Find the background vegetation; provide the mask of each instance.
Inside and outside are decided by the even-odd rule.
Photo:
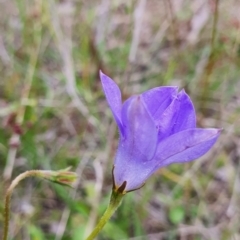
[[[240,239],[240,56],[240,2],[236,0],[141,0],[137,1],[117,0],[88,0],[1,0],[0,5],[0,192],[2,198],[11,179],[24,171],[31,169],[49,169],[56,170],[71,166],[77,171],[80,177],[76,189],[70,189],[47,182],[34,179],[25,180],[15,191],[12,201],[12,211],[10,225],[10,239],[59,240],[81,240],[93,227],[107,205],[112,184],[111,175],[112,165],[118,140],[117,130],[101,88],[98,73],[99,69],[108,74],[121,86],[125,99],[131,95],[161,85],[176,85],[186,90],[193,100],[196,108],[199,127],[215,127],[224,129],[220,139],[212,150],[199,160],[185,165],[176,164],[158,171],[143,188],[126,196],[122,205],[100,235],[98,239],[148,239],[152,240],[165,239]],[[3,198],[0,204],[0,233],[3,219]]]

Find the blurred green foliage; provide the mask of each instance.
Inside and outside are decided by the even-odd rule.
[[[224,129],[221,139],[210,153],[197,161],[184,165],[173,165],[166,169],[159,170],[142,189],[127,195],[118,211],[100,234],[99,239],[231,239],[240,237],[239,226],[240,217],[239,178],[240,174],[239,159],[240,127],[239,94],[240,84],[239,51],[240,41],[238,11],[239,3],[233,0],[204,2],[194,1],[122,1],[69,1],[17,0],[1,2],[0,30],[0,174],[2,178],[0,186],[0,193],[2,197],[10,180],[22,172],[31,169],[48,169],[57,170],[72,166],[81,177],[77,188],[72,190],[43,181],[27,180],[18,187],[13,195],[10,235],[11,239],[56,240],[83,239],[93,227],[107,206],[112,185],[111,171],[118,140],[117,130],[100,86],[98,74],[99,69],[108,74],[120,85],[125,99],[131,95],[161,85],[176,85],[186,90],[193,100],[197,111],[199,127],[216,127]],[[0,204],[0,212],[3,213],[3,198]],[[0,214],[1,223],[4,217]]]

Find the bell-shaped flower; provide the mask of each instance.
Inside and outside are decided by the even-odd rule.
[[[104,92],[120,132],[120,140],[114,163],[113,174],[114,188],[120,192],[125,193],[140,188],[153,173],[160,168],[173,163],[185,163],[197,159],[206,153],[214,144],[219,136],[221,130],[212,128],[204,129],[196,128],[196,114],[191,100],[184,90],[178,92],[178,88],[170,86],[153,88],[139,95],[133,96],[122,103],[121,93],[116,83],[100,71],[100,76]]]

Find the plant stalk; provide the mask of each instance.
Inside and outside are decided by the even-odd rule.
[[[9,216],[10,204],[12,193],[15,188],[19,183],[19,182],[28,177],[37,176],[39,175],[41,171],[39,170],[29,170],[31,171],[27,171],[21,174],[14,179],[11,184],[7,190],[5,197],[4,212],[4,225],[3,240],[7,240],[8,236],[9,224]]]
[[[4,211],[4,225],[3,236],[2,240],[7,240],[8,236],[9,224],[9,220],[10,204],[12,193],[16,186],[24,179],[28,177],[40,177],[59,184],[64,185],[71,187],[77,178],[77,174],[73,172],[69,171],[71,167],[57,171],[47,170],[30,170],[20,174],[14,179],[9,187],[6,192],[5,198]]]
[[[117,209],[120,205],[123,197],[124,195],[123,193],[113,190],[111,196],[109,205],[105,212],[92,232],[88,237],[86,240],[91,240],[95,239],[95,238],[99,233],[112,216]]]

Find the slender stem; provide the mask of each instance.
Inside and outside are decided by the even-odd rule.
[[[35,6],[39,6],[39,8],[37,8],[39,11],[41,19],[40,21],[34,21],[34,25],[32,35],[34,38],[32,39],[33,45],[34,46],[30,46],[29,51],[30,53],[28,66],[26,71],[26,75],[24,81],[24,86],[22,90],[21,97],[20,105],[17,111],[17,122],[21,127],[24,122],[25,115],[27,110],[27,106],[23,105],[22,102],[23,99],[28,99],[30,96],[30,94],[33,84],[35,72],[37,68],[37,65],[41,48],[42,38],[43,33],[42,35],[43,17],[42,16],[43,2],[42,0],[37,2],[40,4]],[[10,147],[9,151],[8,152],[6,165],[3,173],[3,177],[5,180],[9,180],[11,178],[13,169],[16,158],[17,150],[18,149],[15,145],[15,147]],[[16,133],[12,135],[11,139],[12,139],[17,143],[21,141],[21,135],[17,133]],[[21,2],[20,0],[19,3]]]
[[[211,45],[211,52],[214,52],[215,48],[215,43],[217,31],[217,27],[219,15],[219,0],[216,0],[215,3],[214,15],[213,22],[212,30]]]
[[[57,171],[45,170],[33,170],[27,171],[21,174],[14,179],[11,184],[7,190],[5,197],[4,216],[4,225],[3,240],[7,240],[8,236],[9,222],[9,220],[10,202],[12,194],[13,191],[20,181],[28,177],[38,177],[46,179],[56,183],[65,185],[70,186],[75,180],[77,176],[75,173],[69,171],[70,169],[71,168],[67,168],[62,170]]]
[[[100,220],[97,225],[92,232],[88,237],[86,240],[91,240],[95,239],[95,238],[99,233],[105,225],[106,224],[117,209],[120,206],[122,198],[123,198],[124,194],[113,190],[111,196],[109,205],[104,214]]]
[[[11,196],[14,189],[19,183],[22,180],[28,177],[35,176],[39,176],[44,171],[38,170],[29,170],[31,171],[27,171],[21,174],[14,179],[8,189],[5,196],[4,216],[4,227],[3,240],[7,240],[8,236],[9,222],[9,213]]]

